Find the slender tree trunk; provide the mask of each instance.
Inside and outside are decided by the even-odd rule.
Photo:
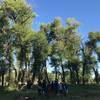
[[[49,79],[46,66],[45,67],[44,73],[45,75],[45,81],[46,79],[48,83],[49,81]]]
[[[38,72],[38,81],[42,81],[40,80],[44,78],[43,77],[41,73],[42,72]]]
[[[83,63],[82,76],[82,84],[85,85],[85,73],[87,63],[86,65],[86,58],[85,51],[85,47],[82,42],[82,49],[83,59]]]
[[[11,71],[9,66],[9,78],[8,87],[10,85],[11,81]]]
[[[23,47],[25,46],[21,45],[21,58],[20,63],[20,67],[23,68],[24,64],[26,68],[27,67],[26,62],[25,64],[26,56],[25,49],[27,49]],[[23,83],[25,79],[25,70],[22,69],[22,74],[21,72],[22,76],[21,74],[22,78],[21,76],[21,82]]]
[[[25,77],[25,70],[22,70],[22,73],[21,82],[24,83]]]
[[[85,82],[85,68],[83,67],[82,79],[82,83],[84,86]]]
[[[2,78],[2,88],[4,85],[4,75],[5,77],[4,73],[4,71],[1,76]]]
[[[45,71],[47,81],[49,82],[49,79],[48,74],[46,69],[46,73]]]
[[[20,68],[18,75],[18,82],[22,81],[21,80],[21,76],[22,78],[21,74],[22,76],[21,70]]]
[[[96,71],[94,67],[93,70],[95,75],[95,79],[97,86],[99,83],[99,74],[97,70]]]
[[[15,73],[15,81],[17,78],[17,71],[18,70],[14,69]]]
[[[62,71],[62,81],[66,82],[65,81],[65,74],[64,67],[62,63],[62,58],[60,58],[60,64]]]
[[[70,83],[73,84],[74,84],[74,82],[73,77],[74,77],[72,69],[70,67],[69,71],[70,69]]]
[[[36,73],[33,73],[32,77],[32,81],[34,84]]]
[[[62,78],[64,79],[62,79],[65,83],[65,74],[63,65],[61,65],[62,71]]]
[[[80,83],[79,76],[78,69],[77,67],[76,72],[77,82],[78,86]]]
[[[8,87],[10,85],[11,81],[11,61],[10,52],[9,55],[9,80]]]
[[[86,68],[86,61],[85,59],[83,63],[83,67],[82,78],[82,84],[85,85],[85,76],[86,72],[85,74]]]
[[[57,77],[57,67],[55,65],[55,80],[59,79]]]
[[[28,57],[27,51],[25,51],[25,71],[26,69],[25,74],[25,79],[27,80],[29,78],[28,75],[28,70],[29,72],[28,65],[28,61],[27,57]]]
[[[37,68],[34,63],[32,73],[32,82],[34,83],[37,71]]]
[[[45,66],[45,77],[47,81],[48,83],[49,81],[49,79],[47,71],[46,63],[47,59],[45,59],[43,65],[44,68]]]
[[[2,77],[1,76],[2,76],[0,72],[0,83],[2,82]]]

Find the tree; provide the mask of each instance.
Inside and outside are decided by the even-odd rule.
[[[98,62],[94,65],[93,69],[95,76],[95,80],[98,85],[99,83],[99,76],[98,67],[97,63],[98,63],[100,58],[99,53],[99,46],[97,44],[100,40],[100,32],[89,32],[88,36],[89,34],[89,39],[91,44],[88,45],[88,47],[90,47],[92,52],[95,52],[95,55],[99,56],[98,57],[96,62]]]
[[[33,71],[33,78],[32,76],[33,83],[36,76],[38,76],[38,80],[41,80],[43,68],[44,68],[43,63],[45,60],[46,59],[47,59],[48,54],[48,50],[49,46],[48,48],[48,43],[45,35],[44,32],[37,32],[39,33],[35,33],[33,39],[33,46],[32,50],[33,62],[33,68],[32,73]]]
[[[71,75],[70,73],[71,76],[70,76],[72,83],[75,79],[74,76],[76,76],[72,74],[74,74],[74,71],[76,71],[78,81],[77,79],[78,84],[79,83],[79,79],[78,76],[79,78],[78,73],[78,65],[76,60],[74,59],[79,59],[78,56],[78,55],[80,48],[80,36],[77,30],[79,25],[79,22],[72,18],[68,18],[70,19],[67,19],[67,27],[65,29],[64,37],[64,41],[65,47],[64,45],[65,49],[64,51],[65,59],[66,57],[68,64],[69,62],[71,63],[67,65],[71,67],[68,67],[70,71]]]

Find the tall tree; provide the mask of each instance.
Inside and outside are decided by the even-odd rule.
[[[77,80],[79,84],[78,67],[77,63],[77,61],[75,65],[75,59],[80,59],[78,58],[78,54],[80,47],[80,35],[78,31],[78,28],[80,24],[77,20],[72,18],[68,18],[67,21],[67,27],[65,29],[64,38],[65,48],[64,52],[65,58],[66,58],[69,63],[70,61],[70,65],[69,69],[71,74],[70,73],[71,77],[70,75],[71,79],[71,81],[75,80],[74,76],[76,75],[72,75],[75,73],[73,72],[76,72],[77,76],[76,74],[77,78],[78,80]]]
[[[37,76],[39,81],[40,80],[41,80],[43,69],[44,68],[43,63],[45,59],[47,59],[48,54],[48,50],[49,46],[48,48],[48,43],[45,35],[44,32],[37,32],[39,33],[35,33],[33,40],[33,47],[32,51],[33,61],[33,68],[32,73],[33,71],[33,78],[32,76],[33,83],[36,76]]]

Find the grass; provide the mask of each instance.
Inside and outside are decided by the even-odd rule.
[[[70,86],[69,87],[69,93],[66,97],[64,96],[54,96],[50,97],[44,96],[38,96],[38,95],[35,91],[35,89],[31,91],[3,91],[3,89],[0,89],[0,100],[100,100],[100,86],[92,85],[87,85],[83,86],[81,85],[75,86],[77,85],[72,85]],[[25,98],[28,97],[29,97],[29,99]]]

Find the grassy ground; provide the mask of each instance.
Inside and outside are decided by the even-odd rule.
[[[19,91],[21,92],[15,91],[9,91],[11,92],[6,91],[2,91],[2,89],[0,89],[0,100],[100,100],[100,86],[92,85],[81,86],[83,85],[79,86],[69,86],[69,93],[66,97],[62,96],[54,96],[50,97],[44,96],[38,96],[37,94],[34,90],[32,91]],[[29,97],[29,99],[26,98]]]

